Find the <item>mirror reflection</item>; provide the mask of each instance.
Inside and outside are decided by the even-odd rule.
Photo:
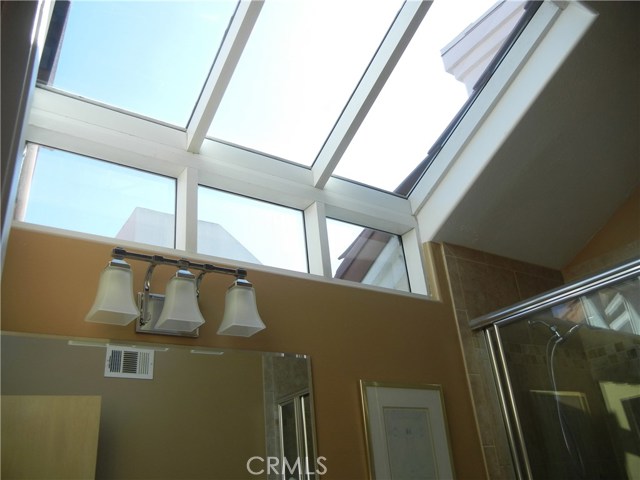
[[[315,462],[310,361],[306,355],[255,352],[145,343],[133,345],[43,336],[2,333],[2,477],[9,478],[16,461],[27,456],[19,441],[9,441],[12,425],[5,418],[25,419],[17,413],[5,411],[10,408],[25,408],[32,399],[62,399],[68,406],[66,414],[56,409],[44,417],[86,432],[90,419],[73,400],[91,397],[98,398],[97,427],[94,466],[95,478],[179,479],[314,478],[314,468],[304,468],[305,462]],[[55,430],[55,437],[46,448],[64,448],[77,454],[88,447],[75,447],[71,442],[80,436]],[[23,419],[15,429],[18,436],[42,437],[43,421],[38,418],[36,427],[26,427]],[[38,475],[37,468],[53,468],[28,459],[33,478]],[[291,473],[284,468],[284,455],[293,466],[296,457],[301,459]],[[40,462],[47,462],[47,454],[39,454]],[[65,452],[53,454],[62,460]],[[9,396],[17,402],[4,402]]]

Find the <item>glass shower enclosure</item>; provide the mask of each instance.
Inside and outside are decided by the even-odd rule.
[[[565,286],[503,310],[475,319],[470,326],[475,330],[483,330],[493,366],[507,434],[511,448],[517,477],[521,479],[640,479],[640,259],[591,278]]]

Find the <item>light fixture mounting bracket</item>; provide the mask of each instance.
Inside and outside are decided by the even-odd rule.
[[[164,303],[165,296],[161,294],[157,294],[145,292],[139,292],[137,301],[141,315],[135,320],[137,333],[177,336],[195,338],[199,338],[199,327],[193,331],[188,332],[169,330],[164,330],[156,327],[157,321],[160,316]]]

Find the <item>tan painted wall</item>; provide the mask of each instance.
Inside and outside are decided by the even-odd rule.
[[[463,363],[459,338],[448,289],[441,282],[442,302],[378,292],[318,281],[254,271],[248,276],[256,287],[259,309],[268,329],[248,339],[218,336],[215,332],[223,310],[223,296],[231,278],[218,275],[208,275],[202,284],[201,311],[209,323],[202,327],[200,339],[179,339],[175,337],[153,337],[154,342],[301,353],[311,355],[319,455],[326,457],[327,479],[364,479],[368,475],[358,383],[360,379],[394,382],[442,384],[457,478],[486,479],[484,464]],[[93,302],[99,273],[109,260],[111,245],[28,231],[13,228],[2,281],[2,330],[124,340],[151,341],[148,335],[136,335],[133,328],[86,323],[82,320]],[[151,288],[164,285],[171,272],[167,267],[158,267]],[[146,265],[132,261],[136,284],[141,286]],[[435,257],[439,279],[445,279],[442,255],[438,253]]]
[[[612,215],[607,223],[587,244],[562,271],[565,281],[570,282],[605,270],[625,261],[640,256],[640,187],[636,187],[622,206]]]

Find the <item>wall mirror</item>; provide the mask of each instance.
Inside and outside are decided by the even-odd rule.
[[[97,456],[95,462],[95,478],[231,479],[263,478],[270,479],[295,478],[300,480],[314,478],[304,468],[282,475],[282,462],[275,459],[315,456],[313,402],[310,359],[304,355],[242,351],[160,344],[95,341],[46,336],[3,333],[1,346],[2,358],[1,384],[3,396],[99,396],[100,402]],[[300,414],[283,415],[292,399],[300,399],[304,408]],[[3,454],[3,474],[6,467]]]

